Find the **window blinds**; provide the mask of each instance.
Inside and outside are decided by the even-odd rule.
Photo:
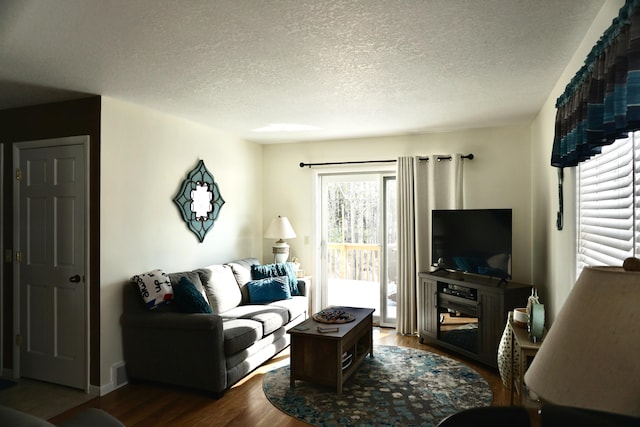
[[[636,255],[640,253],[640,179],[640,132],[630,133],[627,138],[618,140],[602,149],[602,153],[587,161],[580,164],[578,168],[578,223],[577,256],[577,274],[579,275],[584,266],[603,265],[621,266],[625,258]]]

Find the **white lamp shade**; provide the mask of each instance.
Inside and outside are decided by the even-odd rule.
[[[278,216],[278,217],[273,219],[266,231],[264,237],[267,238],[282,239],[286,239],[295,238],[296,236],[295,232],[292,227],[287,217]]]
[[[274,262],[279,263],[283,263],[287,261],[289,254],[289,246],[283,239],[295,238],[296,235],[287,217],[277,216],[279,217],[273,219],[265,233],[265,238],[269,238],[278,239],[273,248]]]
[[[628,271],[615,267],[589,267],[584,269],[551,327],[524,378],[527,386],[546,403],[598,410],[640,417],[640,306],[640,272]]]

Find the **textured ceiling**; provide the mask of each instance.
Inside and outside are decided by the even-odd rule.
[[[603,0],[256,0],[56,0],[1,0],[0,5],[0,109],[75,98],[87,94],[98,94],[120,99],[199,122],[249,140],[266,143],[428,132],[529,122],[545,100],[603,4]],[[274,123],[306,124],[320,128],[312,131],[260,133],[251,130]]]

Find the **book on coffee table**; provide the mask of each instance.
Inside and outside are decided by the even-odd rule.
[[[321,333],[339,332],[339,327],[335,326],[317,326],[317,331]]]

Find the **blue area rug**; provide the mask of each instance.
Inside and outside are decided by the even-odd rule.
[[[490,387],[480,374],[461,363],[446,357],[418,349],[390,346],[374,346],[374,359],[367,356],[356,372],[344,385],[342,396],[337,396],[335,389],[298,380],[294,388],[290,388],[289,365],[266,372],[263,381],[263,391],[271,403],[284,412],[309,424],[320,427],[357,426],[435,426],[447,416],[464,409],[492,405],[493,396]]]

